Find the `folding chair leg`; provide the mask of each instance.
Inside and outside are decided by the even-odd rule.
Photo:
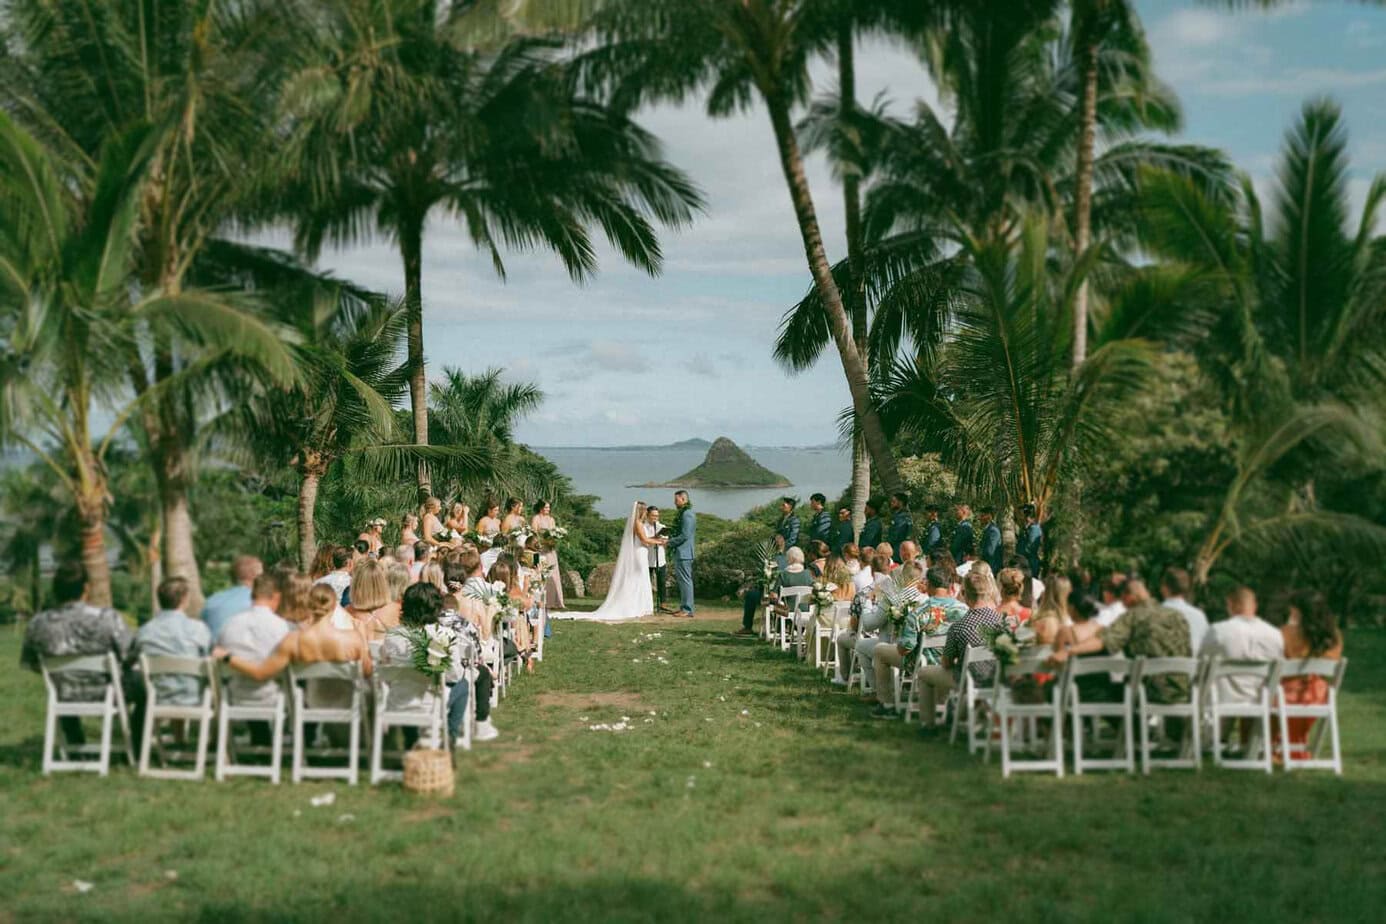
[[[53,756],[58,720],[55,714],[55,703],[50,699],[45,720],[44,747],[42,765],[42,775],[47,776],[52,774]]]
[[[281,779],[284,715],[282,709],[272,722],[271,760],[272,760],[271,781],[274,785],[278,785]]]
[[[1075,712],[1072,717],[1074,768],[1074,774],[1080,777],[1083,773],[1083,726],[1082,716]]]
[[[99,776],[104,777],[108,776],[111,756],[111,743],[114,721],[113,713],[108,709],[102,717],[102,727]]]

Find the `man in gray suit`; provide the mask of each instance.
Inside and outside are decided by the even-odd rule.
[[[678,511],[675,534],[668,540],[667,551],[673,562],[680,599],[680,612],[676,615],[690,618],[694,616],[693,564],[696,526],[696,518],[692,510],[687,491],[680,490],[674,494],[674,503]]]

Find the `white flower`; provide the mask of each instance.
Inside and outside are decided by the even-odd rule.
[[[490,584],[492,590],[497,593],[502,593],[506,591],[507,587],[505,583],[500,581],[495,581]]]

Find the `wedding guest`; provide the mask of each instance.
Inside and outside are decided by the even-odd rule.
[[[780,500],[781,519],[777,529],[777,534],[783,538],[786,549],[793,548],[799,546],[801,526],[799,518],[795,512],[795,498],[785,497]]]
[[[1079,644],[1100,634],[1104,628],[1095,620],[1101,606],[1097,599],[1085,593],[1079,588],[1068,591],[1065,607],[1070,624],[1062,629],[1053,646]],[[1107,673],[1083,674],[1075,679],[1080,699],[1087,703],[1120,701],[1123,696],[1122,685]],[[1050,580],[1054,583],[1047,597],[1057,600],[1061,590],[1072,583],[1068,578],[1057,577]],[[1101,657],[1107,654],[1106,650],[1098,649],[1078,657]]]
[[[315,583],[327,586],[334,590],[340,600],[350,587],[351,579],[351,569],[354,557],[354,549],[344,546],[337,546],[332,549],[331,560],[332,569],[326,574],[316,579]]]
[[[879,514],[883,507],[882,501],[878,498],[872,498],[865,503],[865,521],[857,543],[860,549],[873,549],[883,540],[883,526]]]
[[[411,578],[415,582],[420,580],[422,571],[428,564],[433,562],[435,557],[433,547],[427,543],[420,541],[414,544],[413,557],[413,564],[411,568]]]
[[[549,611],[561,611],[566,609],[562,587],[560,564],[556,547],[545,547],[540,556],[550,569],[546,583],[545,604]],[[534,504],[534,514],[530,524],[535,533],[556,528],[557,524],[552,514],[552,504],[546,500],[540,500]],[[655,560],[659,560],[658,568],[663,569],[665,565],[665,551],[663,547],[655,547],[651,552],[651,571],[656,570]],[[661,569],[657,586],[657,610],[663,611],[664,573]],[[653,506],[647,509],[647,518],[657,531],[659,527],[659,509]]]
[[[444,527],[460,534],[470,530],[470,507],[458,500],[451,505],[448,516],[444,522]]]
[[[52,596],[54,608],[39,612],[27,624],[21,648],[20,662],[23,667],[39,673],[41,658],[113,653],[119,662],[124,662],[132,641],[130,630],[120,615],[113,608],[92,606],[84,601],[87,590],[86,570],[80,561],[64,561],[56,567],[52,580]],[[59,697],[68,701],[92,702],[104,699],[107,681],[103,676],[85,672],[64,672],[53,677]],[[58,721],[67,742],[74,746],[84,745],[85,739],[80,717],[62,716]]]
[[[445,567],[434,561],[430,561],[421,571],[417,583],[426,583],[434,586],[444,593],[449,592],[450,589],[445,579]]]
[[[809,543],[821,542],[830,548],[834,533],[832,518],[825,508],[826,504],[826,497],[821,493],[813,493],[810,498],[810,508],[812,512],[809,529]]]
[[[1187,598],[1192,590],[1192,579],[1185,569],[1177,567],[1167,567],[1161,577],[1160,590],[1162,598],[1162,605],[1179,612],[1185,619],[1189,629],[1191,646],[1195,652],[1200,649],[1209,627],[1208,619],[1203,610],[1188,602]]]
[[[984,645],[983,629],[1002,624],[1003,616],[989,605],[990,585],[986,574],[972,573],[963,580],[963,600],[969,608],[965,615],[950,624],[939,665],[922,668],[916,676],[915,683],[920,692],[921,735],[931,738],[938,733],[936,709],[939,697],[960,684],[962,659],[967,649]],[[974,680],[982,684],[989,684],[995,672],[995,661],[970,666]]]
[[[1000,602],[996,609],[1004,615],[1012,618],[1018,623],[1025,623],[1031,620],[1032,609],[1021,604],[1020,599],[1024,587],[1025,579],[1021,570],[1008,568],[1000,571],[996,578]],[[1053,627],[1050,638],[1057,633],[1057,627]],[[1040,630],[1036,629],[1037,637]]]
[[[413,545],[421,541],[418,534],[419,524],[419,520],[418,516],[412,513],[407,513],[402,516],[401,525],[400,541],[401,545]]]
[[[474,628],[483,646],[490,646],[492,653],[496,654],[492,622],[495,613],[494,605],[465,593],[469,585],[479,593],[484,593],[488,585],[482,573],[482,557],[476,549],[462,549],[451,554],[444,565],[449,589],[455,584],[459,591],[452,595],[457,598],[457,614]],[[500,735],[489,717],[490,693],[483,697],[479,690],[484,683],[488,690],[494,683],[494,676],[483,660],[476,665],[478,690],[476,709],[477,722],[473,737],[479,741],[493,740]],[[498,655],[504,658],[503,647]]]
[[[357,540],[358,545],[363,541],[366,545],[366,555],[378,556],[384,544],[383,533],[386,522],[383,518],[375,518],[368,522],[362,532],[358,535]]]
[[[202,612],[202,621],[210,631],[213,639],[217,638],[230,617],[248,608],[251,603],[251,587],[254,581],[264,570],[263,562],[255,556],[241,555],[234,560],[231,567],[232,585],[213,594],[205,601]]]
[[[879,574],[884,574],[894,570],[897,565],[894,548],[890,542],[881,542],[875,548],[875,571]]]
[[[533,671],[533,659],[536,649],[536,640],[527,613],[532,605],[532,601],[520,585],[518,571],[511,556],[501,556],[492,567],[486,578],[494,584],[501,584],[505,586],[507,595],[516,605],[520,613],[511,630],[516,654],[525,664],[527,671]]]
[[[994,573],[999,575],[1003,569],[1003,547],[1001,530],[995,521],[995,508],[991,506],[985,506],[979,512],[979,519],[982,525],[983,529],[978,552],[978,557],[990,564]]]
[[[129,667],[137,671],[141,655],[199,658],[206,657],[212,648],[213,636],[204,622],[187,615],[184,609],[190,594],[190,586],[186,579],[175,577],[160,582],[155,592],[160,611],[136,631],[127,659]],[[160,704],[197,706],[201,699],[203,682],[196,676],[167,675],[154,678],[154,685]],[[142,729],[144,688],[141,682],[134,685],[136,714],[134,726]]]
[[[926,531],[924,539],[924,550],[927,557],[932,561],[935,555],[945,547],[943,540],[940,518],[941,511],[939,506],[935,504],[930,504],[925,508],[926,522]]]
[[[390,594],[389,570],[385,566],[373,559],[365,559],[353,570],[351,588],[352,598],[347,610],[369,639],[377,639],[383,637],[386,631],[399,625],[401,603]]]
[[[843,507],[838,510],[838,519],[834,526],[834,534],[831,544],[833,551],[840,554],[845,547],[854,543],[855,537],[852,525],[852,510],[847,507]]]
[[[318,546],[308,572],[310,577],[315,581],[324,577],[333,570],[333,555],[338,546],[334,543],[327,541],[322,541]]]
[[[1069,604],[1072,587],[1070,580],[1062,576],[1052,577],[1046,595],[1030,618],[1029,625],[1035,633],[1036,642],[1040,645],[1053,646],[1057,641],[1061,632],[1070,621]],[[1023,575],[1019,568],[1009,568],[1002,571],[1002,588],[1003,596],[1008,592],[1008,581],[1015,581],[1007,575]]]
[[[829,556],[823,571],[823,580],[835,587],[834,594],[836,599],[840,601],[850,601],[854,595],[853,576],[846,560],[839,555],[833,554]]]
[[[810,572],[815,579],[821,578],[824,572],[830,552],[828,544],[821,540],[811,540],[808,546],[813,557],[808,566]]]
[[[1041,572],[1043,530],[1037,518],[1037,506],[1031,502],[1021,507],[1021,520],[1025,525],[1017,542],[1016,552],[1026,558],[1029,563],[1031,574],[1038,576]]]
[[[256,578],[252,587],[252,602],[250,608],[230,618],[217,640],[217,648],[252,663],[267,660],[286,636],[297,629],[297,622],[309,619],[308,598],[314,585],[306,575],[294,573],[290,575],[263,574]],[[276,680],[254,681],[234,671],[222,691],[236,705],[266,705],[272,702],[278,685]],[[265,747],[272,745],[272,729],[267,721],[248,722],[252,746]],[[302,613],[298,612],[289,601],[290,597],[301,598]]]
[[[1285,656],[1284,638],[1281,632],[1257,615],[1257,599],[1250,587],[1238,586],[1226,597],[1226,604],[1229,618],[1210,626],[1199,649],[1199,656],[1212,657],[1218,656],[1230,660],[1263,661],[1279,660]],[[1249,702],[1255,701],[1260,684],[1254,675],[1229,675],[1217,679],[1219,701],[1224,703]]]
[[[842,552],[844,561],[851,576],[851,582],[856,593],[871,587],[873,581],[871,559],[864,557],[858,546],[852,543],[847,543],[843,548]],[[874,550],[868,550],[869,554],[874,555]]]
[[[954,529],[950,547],[950,551],[955,561],[960,565],[975,556],[975,537],[970,508],[966,503],[959,503],[954,507],[957,523]]]
[[[1287,621],[1281,629],[1285,658],[1289,660],[1316,659],[1341,660],[1343,655],[1343,639],[1324,597],[1317,592],[1297,591],[1290,595]],[[1297,705],[1321,705],[1328,702],[1330,683],[1327,678],[1317,675],[1285,678],[1281,683],[1287,703]],[[1300,717],[1288,719],[1289,740],[1292,748],[1292,758],[1303,759],[1310,757],[1307,744],[1316,719]]]
[[[1003,567],[1016,569],[1021,572],[1024,577],[1020,601],[1023,606],[1034,609],[1043,598],[1046,591],[1046,584],[1031,573],[1028,560],[1021,556],[1013,554],[1005,558]],[[1062,598],[1056,601],[1056,606],[1063,608],[1066,601]]]
[[[1125,590],[1126,580],[1124,575],[1112,574],[1104,578],[1099,589],[1101,600],[1101,607],[1096,617],[1097,624],[1105,627],[1111,625],[1126,612],[1126,606],[1123,600]]]
[[[912,537],[914,527],[909,511],[910,496],[904,492],[895,492],[891,497],[889,503],[892,513],[892,519],[887,533],[886,540],[895,550],[899,550],[904,542]],[[899,564],[899,557],[894,559]]]
[[[743,596],[743,616],[742,627],[733,634],[740,637],[756,636],[758,634],[753,627],[755,618],[765,600],[762,586],[758,582],[747,590]],[[777,567],[781,577],[788,566],[788,559],[785,551],[783,535],[776,534],[773,540]]]
[[[916,565],[921,564],[919,561],[919,548],[913,541],[907,540],[900,544],[899,549],[898,561],[902,566],[907,565]]]
[[[805,562],[805,554],[802,548],[795,546],[789,548],[786,553],[786,566],[781,581],[781,587],[811,587],[814,580],[813,574],[807,568]]]
[[[873,661],[878,705],[872,713],[874,717],[885,718],[896,716],[892,669],[906,670],[912,667],[925,667],[919,660],[919,647],[923,640],[919,618],[920,613],[939,617],[945,626],[966,615],[967,606],[953,598],[948,583],[949,575],[941,568],[930,568],[926,573],[924,591],[926,596],[920,607],[907,609],[899,636],[892,642],[879,642],[873,652]]]

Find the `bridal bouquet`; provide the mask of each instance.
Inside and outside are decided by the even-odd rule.
[[[816,581],[812,584],[811,602],[818,607],[819,612],[831,611],[836,602],[835,593],[838,588],[836,583]]]
[[[517,550],[524,550],[528,541],[534,533],[527,527],[521,526],[505,534],[506,543]]]
[[[568,532],[565,528],[558,526],[550,528],[538,530],[536,534],[540,540],[542,549],[547,552],[556,550],[560,542],[567,538]]]
[[[436,533],[433,537],[434,541],[440,544],[446,544],[454,542],[462,538],[462,534],[455,530],[446,528]]]
[[[453,665],[455,648],[458,642],[458,634],[453,628],[437,624],[432,624],[419,628],[402,628],[398,630],[409,637],[414,667],[426,676],[435,677],[445,674]]]
[[[474,530],[463,535],[464,540],[474,545],[479,549],[490,549],[493,544],[493,537],[475,532]]]

